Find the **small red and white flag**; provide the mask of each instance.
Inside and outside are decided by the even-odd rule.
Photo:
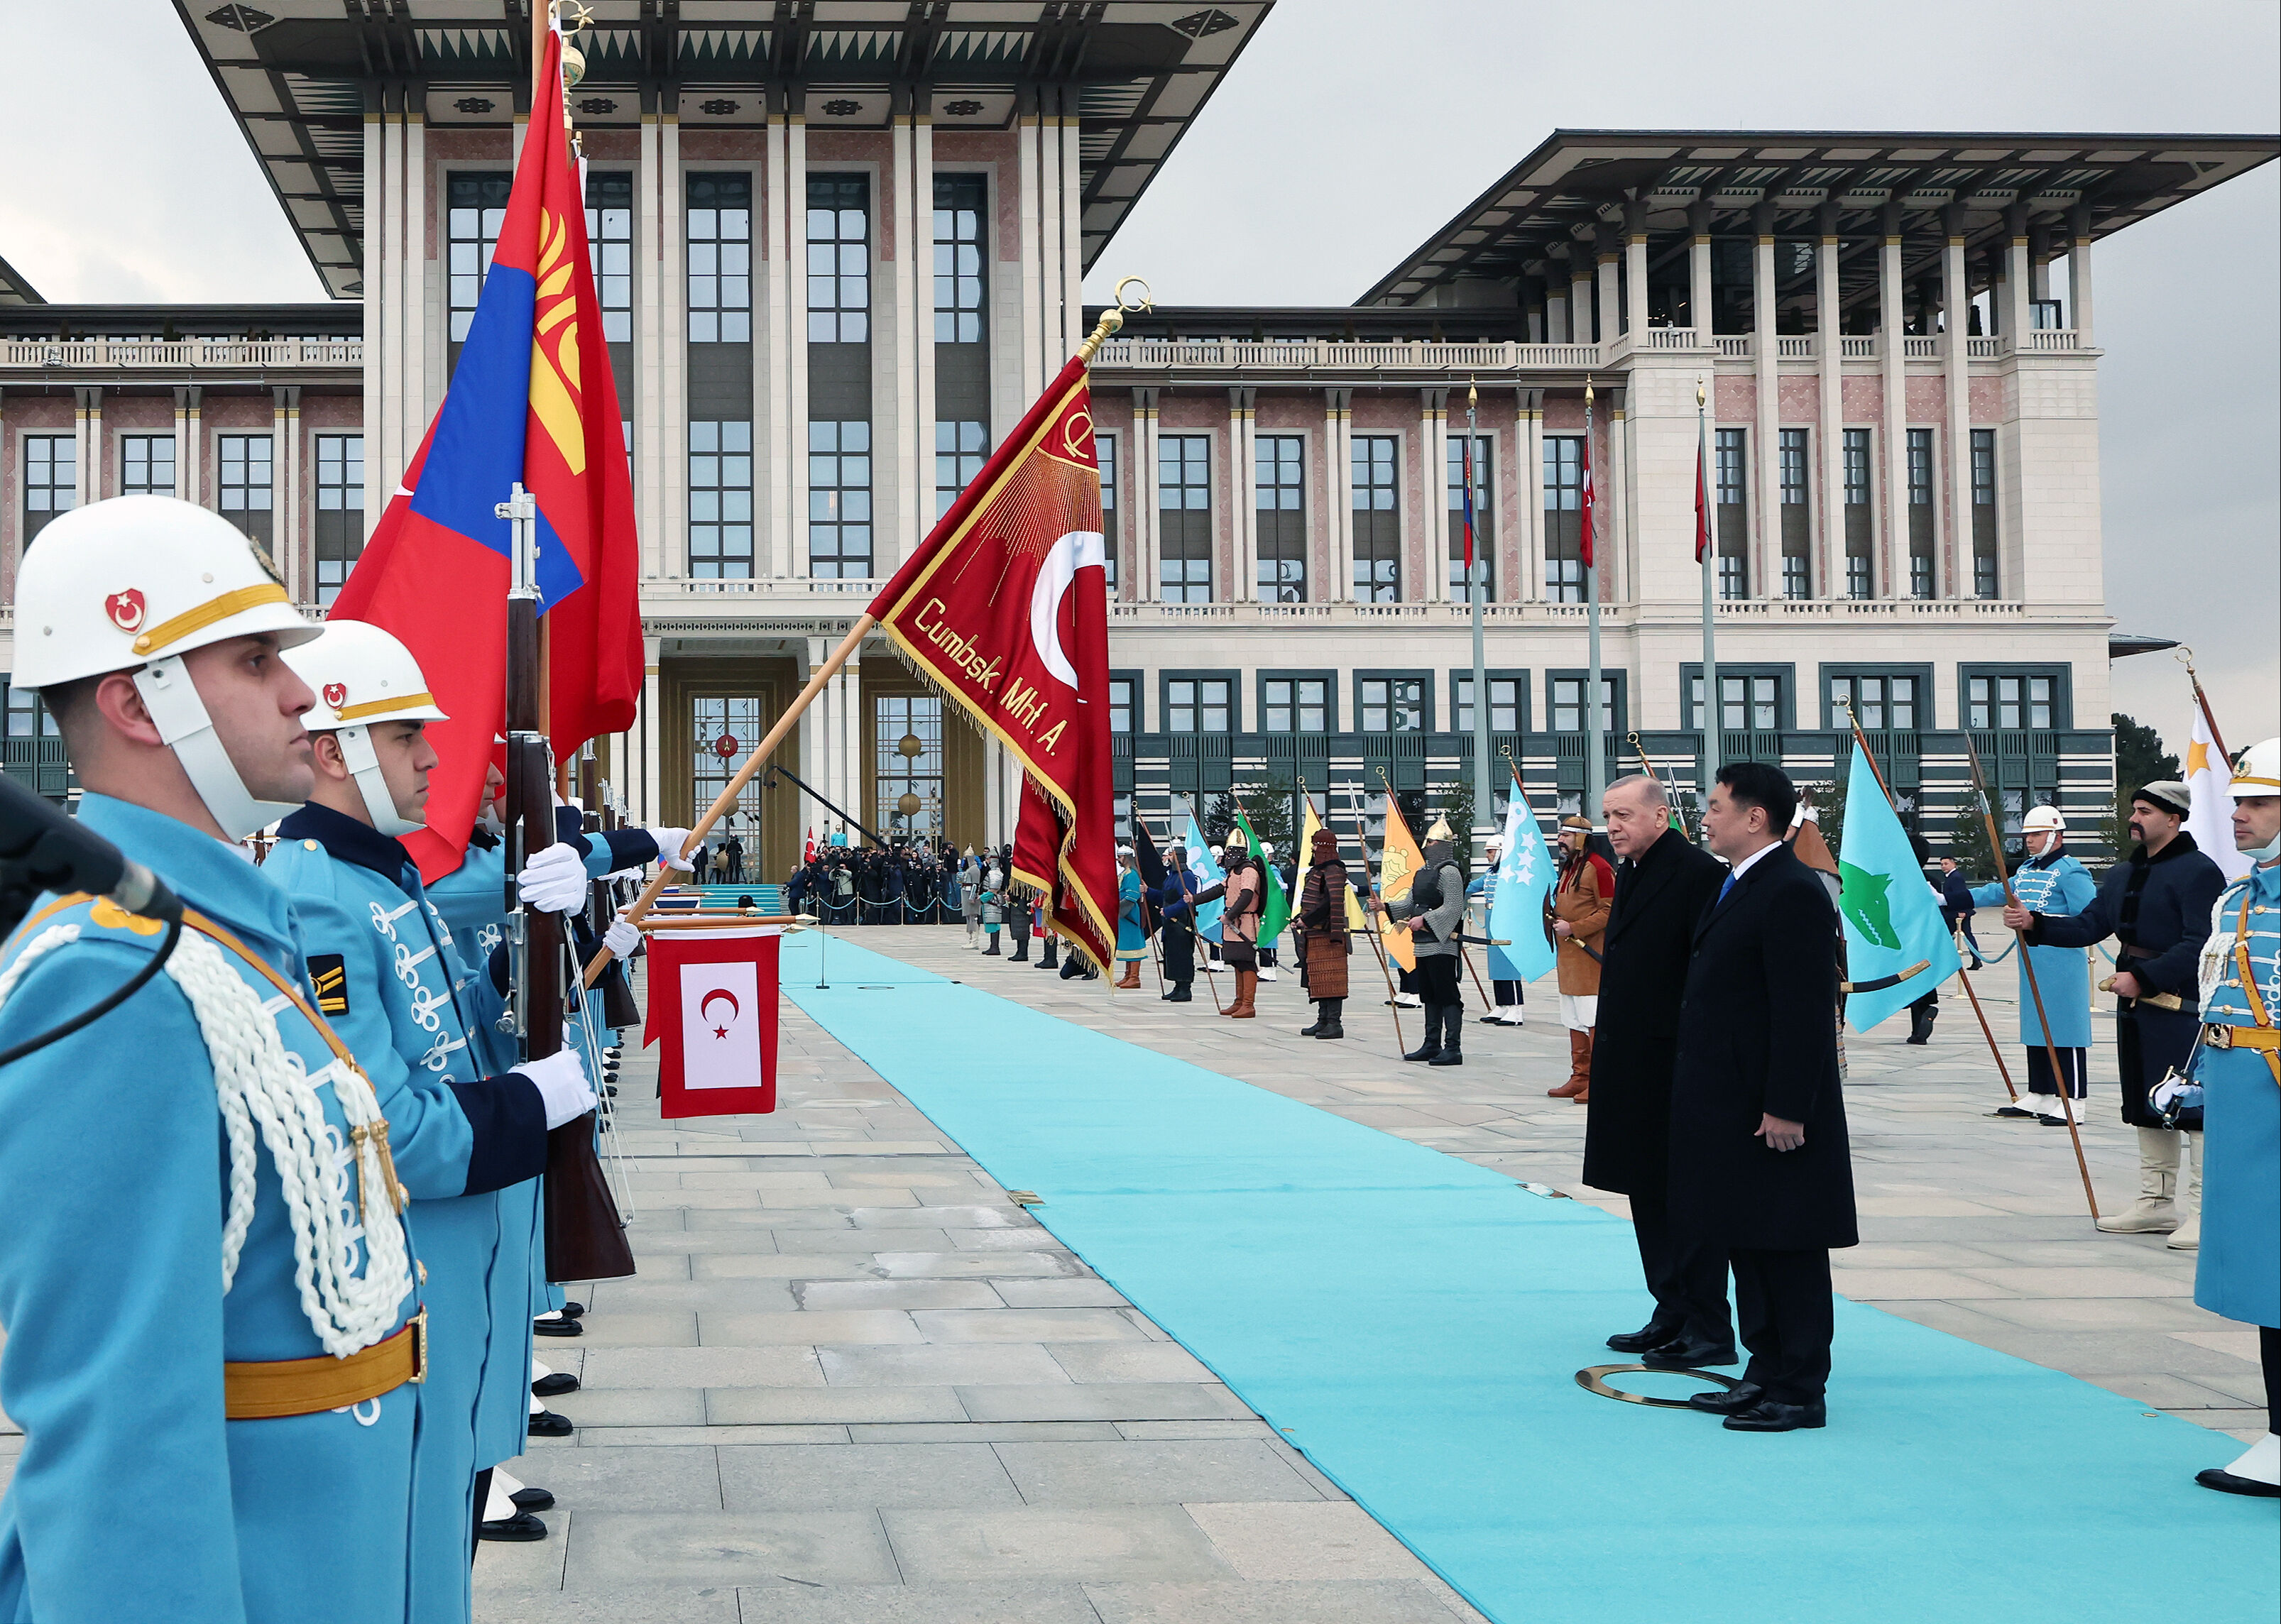
[[[816,849],[813,828],[809,826],[807,831],[803,848],[803,863],[814,862]]]
[[[1695,500],[1696,522],[1695,561],[1700,565],[1712,550],[1711,506],[1709,493],[1706,449],[1699,437]]]
[[[780,926],[756,926],[747,930],[659,930],[649,938],[649,999],[643,1047],[660,1043],[661,1116],[666,1118],[770,1113],[776,1109]]]

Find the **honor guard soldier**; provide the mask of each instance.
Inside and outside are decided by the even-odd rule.
[[[2246,750],[2231,780],[2234,845],[2254,866],[2221,894],[2201,957],[2200,987],[2204,1030],[2192,1070],[2203,1094],[2205,1169],[2202,1234],[2197,1263],[2195,1303],[2214,1313],[2257,1326],[2269,1413],[2267,1433],[2231,1465],[2198,1473],[2199,1483],[2224,1492],[2263,1497],[2281,1496],[2281,739],[2269,739]]]
[[[2030,1096],[1998,1110],[1997,1115],[2036,1118],[2047,1125],[2064,1125],[2067,1110],[2060,1102],[2050,1060],[2055,1049],[2071,1098],[2081,1100],[2087,1094],[2087,1053],[2092,1036],[2089,1012],[2090,986],[2084,953],[2075,948],[2022,944],[2016,949],[2020,958],[2018,1002],[2021,1039],[2025,1049]],[[2044,805],[2030,810],[2022,824],[2026,857],[2012,876],[2012,888],[2021,905],[2031,914],[2051,916],[2074,916],[2089,905],[2096,894],[2096,885],[2082,864],[2064,852],[2065,821],[2056,808]],[[2001,908],[2007,901],[2002,883],[1976,887],[1970,894],[1976,906]],[[2050,1028],[2048,1045],[2033,993],[2038,990]],[[2029,980],[2030,963],[2036,978],[2033,990]]]
[[[188,906],[181,934],[88,895],[43,898],[0,955],[0,1047],[21,1043],[120,988],[172,942],[162,969],[115,1010],[0,1070],[0,1319],[11,1334],[0,1368],[0,1401],[26,1433],[13,1485],[0,1512],[0,1618],[43,1620],[166,1620],[168,1624],[401,1624],[408,1616],[414,1483],[435,1419],[426,1403],[417,1265],[408,1249],[387,1116],[394,1108],[317,1011],[290,899],[239,844],[311,793],[311,746],[301,720],[314,697],[279,653],[315,637],[244,535],[219,516],[171,498],[128,495],[60,515],[25,556],[17,582],[17,685],[41,691],[84,790],[81,823],[159,874]]]
[[[314,736],[315,789],[308,803],[282,821],[267,870],[293,899],[321,1005],[376,1073],[386,1073],[440,1124],[423,1137],[423,1155],[398,1157],[435,1279],[429,1292],[431,1411],[414,1520],[415,1620],[465,1620],[470,1607],[467,1564],[482,1492],[476,1473],[521,1451],[519,1431],[503,1453],[483,1416],[522,1397],[529,1378],[529,1320],[517,1290],[513,1312],[496,1317],[491,1298],[502,1267],[526,1280],[534,1183],[545,1168],[547,1131],[591,1110],[595,1099],[576,1047],[499,1071],[480,1066],[469,1036],[501,1014],[505,1001],[490,978],[467,976],[452,936],[398,837],[421,828],[435,750],[423,735],[427,722],[445,720],[414,660],[394,636],[375,626],[342,621],[287,658],[320,699],[306,720]],[[525,902],[560,913],[584,902],[588,881],[581,855],[560,844],[535,855],[516,879]],[[504,910],[504,873],[492,906]]]

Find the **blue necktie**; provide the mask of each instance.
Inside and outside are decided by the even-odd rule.
[[[1730,872],[1724,883],[1714,907],[1714,912],[1722,905],[1737,883],[1739,877],[1737,873]]]

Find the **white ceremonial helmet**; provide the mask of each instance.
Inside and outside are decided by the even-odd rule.
[[[130,494],[65,512],[44,528],[22,559],[16,586],[14,684],[42,690],[104,674],[129,670],[165,744],[174,751],[210,814],[228,839],[238,841],[298,808],[254,799],[228,756],[182,658],[199,648],[258,632],[274,634],[282,648],[309,642],[321,630],[300,616],[263,555],[244,533],[218,514],[171,497]]]
[[[2265,739],[2246,748],[2236,767],[2230,786],[2231,796],[2237,800],[2281,795],[2281,738]]]
[[[401,817],[385,782],[369,734],[369,723],[386,721],[447,721],[428,690],[426,680],[412,653],[394,635],[374,624],[336,620],[325,626],[322,635],[284,656],[318,696],[318,705],[304,719],[311,732],[334,732],[375,828],[390,838],[410,833],[424,824]]]
[[[2033,808],[2026,814],[2022,825],[2023,832],[2052,831],[2063,833],[2066,829],[2065,819],[2056,808],[2048,805],[2042,805]]]

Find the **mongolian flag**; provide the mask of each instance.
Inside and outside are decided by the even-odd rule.
[[[549,31],[539,81],[542,87],[491,259],[451,385],[421,445],[334,605],[331,615],[383,625],[413,651],[447,721],[429,724],[442,762],[432,776],[427,826],[404,840],[430,881],[460,865],[476,817],[505,702],[506,599],[511,572],[511,524],[494,511],[518,481],[537,499],[537,582],[550,675],[549,724],[559,760],[592,738],[631,726],[643,678],[637,537],[626,448],[591,268],[579,163],[561,125],[542,111],[561,105],[560,35]]]
[[[1463,534],[1465,576],[1469,597],[1474,577],[1475,556],[1473,437],[1469,432],[1461,440],[1463,492]]]
[[[781,926],[757,926],[748,929],[660,930],[649,938],[648,1009],[642,1046],[660,1044],[660,1113],[664,1118],[769,1113],[776,1110],[778,1034],[778,973]]]
[[[1595,566],[1595,538],[1596,498],[1593,463],[1592,407],[1588,399],[1585,411],[1585,427],[1581,443],[1581,493],[1580,560],[1583,568],[1589,572]]]
[[[1711,507],[1708,483],[1707,449],[1699,435],[1695,501],[1695,561],[1699,566],[1712,551]]]
[[[1073,358],[869,608],[913,668],[1021,761],[1025,785],[1014,846],[1012,878],[1049,898],[1053,928],[1096,967],[1107,967],[1114,949],[1117,895],[1109,709],[1104,536],[1085,360]]]

